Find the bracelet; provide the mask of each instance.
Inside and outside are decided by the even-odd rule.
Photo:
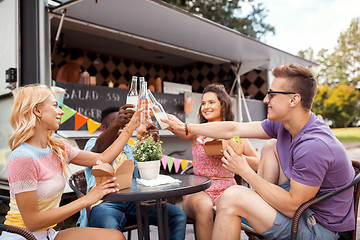
[[[189,133],[188,129],[188,125],[189,124],[185,123],[185,134],[188,135]]]
[[[188,134],[190,134],[190,124],[188,122],[187,126],[188,130]]]

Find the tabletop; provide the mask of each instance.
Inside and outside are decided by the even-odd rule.
[[[187,175],[174,174],[170,174],[170,176],[181,181],[180,183],[173,183],[150,187],[145,186],[141,184],[137,183],[135,179],[132,180],[132,183],[130,188],[123,189],[115,193],[111,193],[105,196],[104,196],[103,200],[108,201],[141,201],[150,200],[180,196],[193,193],[202,191],[208,188],[211,184],[211,180],[209,177],[191,174]]]

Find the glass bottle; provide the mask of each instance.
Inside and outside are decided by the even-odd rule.
[[[135,106],[134,108],[128,108],[135,111],[136,109],[137,104],[139,99],[138,95],[137,86],[137,76],[132,76],[132,79],[130,89],[127,95],[126,102],[126,104],[131,104]]]
[[[153,95],[151,91],[149,89],[147,90],[150,102],[150,107],[153,112],[156,119],[161,128],[161,129],[165,129],[169,127],[169,125],[161,121],[160,119],[168,119],[168,118],[165,111],[163,107],[156,99]]]
[[[150,115],[149,108],[149,102],[147,90],[147,83],[144,79],[144,81],[141,81],[138,106],[140,108],[142,108],[142,110],[140,113],[140,122],[141,124],[145,124],[149,122]]]
[[[140,93],[142,82],[146,81],[145,80],[145,77],[139,77],[139,91]]]

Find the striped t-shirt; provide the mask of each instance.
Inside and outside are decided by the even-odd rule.
[[[49,146],[43,149],[32,146],[26,143],[23,143],[13,150],[9,158],[7,177],[9,182],[10,190],[10,209],[6,216],[5,224],[15,226],[26,229],[26,227],[21,216],[16,202],[15,195],[23,192],[36,191],[38,200],[38,208],[40,212],[59,207],[61,198],[65,185],[65,178],[63,174],[60,160],[53,154]],[[77,148],[73,148],[70,144],[65,142],[67,160],[67,164],[81,151]],[[45,230],[54,227],[54,225],[40,230]]]

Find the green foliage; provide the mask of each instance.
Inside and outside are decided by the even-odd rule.
[[[146,161],[150,161],[159,160],[162,158],[162,154],[164,150],[161,146],[162,141],[156,141],[150,136],[148,137],[143,139],[135,142],[133,150],[132,150],[134,158],[137,161],[142,161],[140,162]]]
[[[319,67],[314,68],[319,83],[327,83],[330,85],[334,86],[341,83],[345,83],[349,85],[355,85],[360,82],[360,18],[356,18],[351,21],[349,28],[345,31],[341,33],[337,41],[337,45],[332,52],[328,49],[321,49],[317,55],[316,62],[319,63]],[[300,55],[304,53],[304,51],[300,51],[299,54]]]
[[[320,86],[318,88],[318,92],[314,100],[312,111],[316,114],[320,114],[326,119],[331,121],[333,127],[346,127],[355,125],[359,119],[359,92],[355,90],[354,86],[349,86],[346,84],[340,84],[335,87],[328,88],[328,85]]]
[[[239,17],[242,12],[241,2],[253,2],[253,0],[231,0],[233,1],[225,0],[164,0],[164,1],[207,19],[236,30],[246,35],[259,40],[268,33],[275,34],[275,28],[269,24],[265,23],[264,20],[267,16],[267,11],[262,3],[251,4],[252,9],[250,13],[243,17]]]
[[[340,127],[355,126],[360,119],[359,112],[359,91],[353,87],[360,84],[360,18],[356,18],[352,20],[348,29],[340,34],[337,45],[332,52],[328,49],[321,49],[316,56],[311,48],[299,52],[299,56],[304,57],[320,64],[312,69],[319,83],[318,92],[314,100],[312,111],[317,114],[321,115],[326,119],[331,121],[333,127]]]

